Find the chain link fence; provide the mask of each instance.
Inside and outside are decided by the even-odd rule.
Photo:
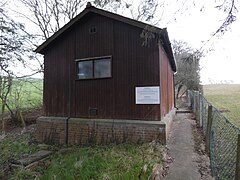
[[[195,113],[198,124],[202,127],[206,140],[207,144],[210,157],[212,173],[215,179],[228,180],[236,179],[240,178],[240,177],[236,177],[240,174],[236,172],[237,167],[239,167],[240,162],[237,162],[237,152],[240,151],[240,147],[238,147],[238,140],[239,142],[238,136],[240,133],[240,129],[234,125],[224,116],[219,112],[217,108],[211,107],[211,110],[209,112],[209,106],[213,106],[197,91],[188,91],[189,106],[193,111]]]

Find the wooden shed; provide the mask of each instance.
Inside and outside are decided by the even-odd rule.
[[[90,6],[88,6],[82,12],[37,48],[36,52],[44,55],[44,91],[43,95],[44,113],[44,117],[40,117],[37,121],[37,137],[39,141],[45,141],[58,143],[83,144],[95,143],[100,144],[115,142],[119,143],[127,141],[136,142],[150,141],[159,137],[164,143],[166,140],[166,133],[172,114],[174,114],[174,92],[173,75],[176,70],[176,66],[168,36],[167,30],[154,27],[158,34],[154,30],[153,35],[160,38],[154,38],[145,46],[143,45],[144,41],[140,36],[146,28],[151,26],[141,22]]]

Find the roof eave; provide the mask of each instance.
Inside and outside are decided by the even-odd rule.
[[[165,51],[167,51],[167,55],[168,57],[173,71],[176,72],[177,70],[176,63],[173,53],[171,45],[169,38],[168,33],[166,28],[164,28],[162,29],[163,35],[163,39],[165,44],[162,46],[165,46]]]

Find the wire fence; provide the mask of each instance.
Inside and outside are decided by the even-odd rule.
[[[213,107],[198,91],[188,91],[189,106],[193,111],[195,113],[198,124],[202,127],[204,134],[206,138],[207,146],[208,152],[209,150],[211,164],[212,174],[217,180],[235,180],[240,178],[239,173],[240,159],[238,159],[240,149],[239,144],[239,139],[240,129],[234,125],[224,116],[219,112],[217,108]]]

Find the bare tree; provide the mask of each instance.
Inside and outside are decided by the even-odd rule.
[[[237,20],[238,11],[240,6],[240,1],[232,0],[215,0],[216,5],[214,8],[218,9],[220,11],[224,12],[226,15],[224,19],[221,21],[223,21],[219,27],[213,32],[211,34],[209,38],[203,41],[204,42],[202,46],[200,47],[198,51],[202,51],[207,44],[215,37],[219,37],[223,35],[230,29],[232,24]],[[204,8],[204,7],[205,6],[201,7]]]
[[[10,107],[9,106],[7,102],[8,98],[12,85],[12,78],[9,74],[9,76],[0,76],[0,92],[1,108],[1,113],[2,129],[2,135],[5,136],[6,132],[6,123],[4,115],[5,114],[6,108],[10,110],[10,112],[12,112]]]
[[[0,8],[0,59],[0,73],[11,74],[14,72],[11,72],[10,66],[16,64],[14,63],[19,62],[24,63],[24,59],[22,57],[23,53],[24,55],[23,43],[22,43],[25,37],[21,35],[18,35],[23,31],[24,27],[22,24],[14,22],[14,21],[7,16],[2,8]]]
[[[174,54],[178,69],[178,71],[175,75],[175,79],[174,77],[175,82],[176,98],[178,98],[180,92],[185,93],[186,90],[200,90],[200,66],[199,62],[202,56],[203,56],[203,52],[199,53],[199,52],[193,50],[186,42],[178,41],[173,41],[173,48]]]
[[[40,35],[44,41],[48,38],[54,33],[59,30],[62,26],[72,19],[82,10],[82,6],[85,5],[86,1],[76,0],[67,0],[63,1],[53,0],[19,0],[29,9],[33,16],[29,18],[23,13],[17,12],[19,13],[24,17],[26,18],[36,25],[39,29],[41,33]]]
[[[23,13],[19,13],[21,14],[35,24],[39,29],[41,33],[42,40],[45,40],[70,20],[74,18],[85,6],[88,0],[66,0],[62,1],[52,0],[20,0],[31,12],[33,16],[29,17]],[[133,19],[150,23],[156,25],[163,20],[163,14],[168,14],[164,12],[166,12],[166,7],[171,3],[165,0],[157,1],[159,0],[141,0],[137,1],[131,0],[90,0],[95,6],[109,10],[118,13],[122,11],[130,13]],[[216,6],[219,10],[223,10],[226,14],[226,18],[220,27],[213,33],[214,35],[220,32],[225,32],[228,28],[236,19],[237,8],[237,4],[236,0],[215,0]],[[169,15],[170,19],[175,20],[179,15],[184,13],[193,6],[195,6],[195,1],[188,2],[187,0],[172,2],[177,6],[173,12]],[[203,8],[208,5],[203,4]]]
[[[226,13],[226,17],[220,27],[216,30],[215,34],[220,33],[225,33],[228,29],[231,24],[235,21],[236,21],[237,17],[238,10],[237,7],[239,7],[240,3],[238,1],[234,0],[219,0],[217,1],[218,5],[214,8],[216,8]]]
[[[94,0],[94,2],[93,3],[98,7],[106,9],[112,11],[116,13],[120,13],[117,11],[121,10],[122,11],[126,11],[126,14],[131,14],[131,18],[135,19],[136,20],[145,22],[149,22],[154,19],[155,15],[156,15],[156,11],[158,7],[163,6],[163,2],[160,2],[156,0],[141,0],[137,2],[132,0],[124,1],[126,0]]]
[[[1,4],[0,13],[0,86],[1,114],[1,118],[3,130],[2,131],[5,135],[5,126],[4,113],[8,111],[13,118],[14,112],[8,102],[9,100],[9,95],[11,91],[13,80],[14,75],[15,77],[15,73],[12,68],[19,64],[25,65],[25,56],[30,50],[25,46],[24,42],[29,38],[25,31],[24,26],[20,23],[15,22],[14,20],[10,18],[4,8],[4,4]]]
[[[38,27],[42,40],[45,40],[58,30],[64,25],[72,19],[83,10],[87,3],[87,0],[67,0],[63,1],[51,0],[19,0],[25,7],[29,9],[32,15],[31,18],[23,13],[19,12],[18,13],[30,21]],[[124,11],[125,14],[131,14],[132,18],[140,21],[148,22],[152,24],[156,24],[156,22],[159,22],[161,17],[155,19],[157,13],[156,12],[158,8],[164,8],[165,1],[160,2],[156,0],[141,0],[138,2],[132,0],[128,1],[122,0],[91,0],[91,2],[97,7],[103,8],[116,13],[121,13]]]

